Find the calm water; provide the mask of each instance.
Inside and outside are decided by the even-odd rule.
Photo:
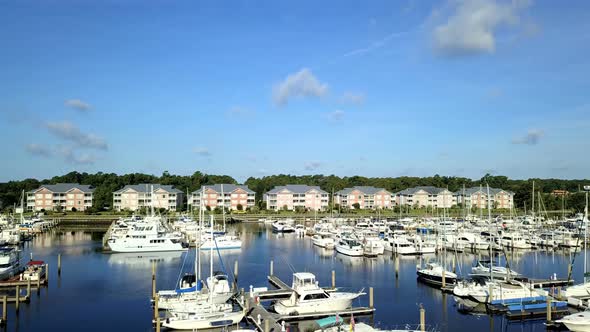
[[[149,299],[151,292],[151,261],[157,261],[157,289],[173,288],[178,279],[181,267],[192,269],[194,253],[185,260],[185,253],[149,254],[101,254],[102,233],[56,230],[36,238],[23,248],[23,257],[29,257],[29,252],[33,252],[34,258],[47,261],[50,265],[50,286],[42,289],[39,295],[34,292],[30,303],[22,305],[19,316],[15,315],[14,305],[9,305],[7,331],[146,331],[152,331]],[[427,323],[441,331],[546,331],[541,321],[522,323],[509,323],[500,316],[463,314],[458,311],[453,297],[416,281],[415,268],[420,258],[404,257],[399,258],[399,275],[395,276],[395,258],[387,256],[372,259],[364,258],[352,258],[314,247],[308,237],[301,239],[292,234],[274,234],[264,225],[249,224],[233,226],[244,242],[241,250],[221,253],[227,269],[233,269],[234,261],[239,260],[239,286],[244,288],[266,286],[270,259],[274,260],[275,275],[290,283],[293,270],[313,272],[322,286],[331,285],[331,271],[335,269],[337,286],[353,290],[374,287],[376,312],[373,318],[360,318],[384,329],[419,322],[419,304],[425,306]],[[530,277],[547,278],[555,272],[564,278],[572,254],[566,251],[508,252],[514,269]],[[477,255],[461,254],[457,256],[457,272],[467,271]],[[583,261],[579,257],[574,266],[574,277],[581,278]],[[57,276],[57,253],[62,253],[62,274]],[[208,273],[208,257],[203,257],[204,276]],[[368,295],[355,304],[368,306]],[[215,258],[215,270],[220,269],[219,260]],[[300,328],[305,331],[306,323],[301,323]]]

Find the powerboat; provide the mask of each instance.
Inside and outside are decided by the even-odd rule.
[[[305,272],[306,273],[294,273],[292,285],[293,292],[290,299],[280,300],[274,305],[274,309],[277,313],[282,315],[305,314],[310,314],[340,311],[344,311],[352,306],[352,301],[362,295],[362,292],[357,293],[341,292],[327,292],[323,289],[319,287],[314,274]]]
[[[46,266],[44,261],[29,261],[26,266],[25,270],[22,274],[22,280],[30,280],[33,282],[39,281],[44,278],[47,272],[46,270]]]
[[[429,263],[423,268],[419,268],[417,271],[418,279],[426,283],[440,287],[441,285],[442,287],[443,273],[445,278],[445,284],[452,285],[457,282],[457,276],[455,273],[448,271],[441,265],[437,263]]]
[[[363,245],[364,255],[368,257],[375,257],[384,253],[384,247],[381,241],[378,237],[365,237],[363,241]]]
[[[214,236],[212,241],[210,236],[207,236],[200,246],[200,250],[211,249],[211,248],[220,250],[227,249],[240,249],[242,245],[242,241],[235,236],[226,235]]]
[[[345,237],[341,238],[335,246],[336,251],[339,253],[350,256],[364,256],[364,249],[361,243],[354,239]]]
[[[122,237],[110,238],[107,243],[112,252],[151,252],[174,251],[184,251],[188,249],[188,245],[182,241],[181,236],[167,231],[161,227],[159,222],[151,222],[149,223],[139,223],[135,225]]]
[[[555,322],[560,323],[565,325],[570,331],[577,332],[590,332],[590,311],[584,311],[565,316]]]
[[[272,227],[273,231],[280,232],[294,232],[295,230],[295,228],[285,221],[281,220],[279,220],[272,224]]]
[[[335,245],[334,240],[332,237],[326,235],[320,234],[316,234],[312,236],[312,243],[317,246],[320,247],[328,249],[333,249]]]
[[[506,267],[498,266],[494,265],[490,260],[478,260],[475,266],[472,267],[470,276],[479,277],[490,277],[491,274],[492,279],[499,279],[503,280],[512,279],[520,276],[520,274]]]
[[[19,252],[16,249],[8,247],[2,247],[0,250],[0,280],[5,280],[11,278],[21,272],[19,256]]]

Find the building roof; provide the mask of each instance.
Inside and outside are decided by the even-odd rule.
[[[454,195],[462,196],[463,194],[466,196],[470,196],[477,193],[481,193],[485,195],[487,195],[487,188],[485,187],[473,187],[469,188],[466,188],[463,192],[463,188],[455,192]],[[514,195],[514,193],[510,191],[501,189],[499,188],[489,188],[490,194],[492,195],[496,195],[501,192],[505,192]]]
[[[280,191],[287,190],[293,193],[298,194],[303,194],[308,192],[312,190],[316,190],[322,194],[327,194],[327,192],[323,190],[318,186],[298,185],[288,185],[284,186],[277,186],[275,187],[271,190],[266,193],[267,194],[276,194],[280,192]]]
[[[170,193],[181,193],[183,192],[171,185],[149,184],[139,184],[135,185],[127,185],[121,189],[114,192],[117,193],[121,193],[127,190],[131,189],[138,192],[147,193],[151,191],[153,185],[153,190],[155,191],[161,189],[166,191]]]
[[[86,193],[90,193],[94,192],[94,187],[87,185],[82,185],[74,183],[57,183],[59,184],[54,184],[42,185],[38,188],[28,192],[30,193],[34,193],[44,188],[52,192],[57,193],[64,193],[69,191],[73,189],[77,189],[81,191]]]
[[[351,188],[346,188],[335,193],[335,194],[342,195],[347,195],[351,193],[352,191],[357,190],[361,192],[362,193],[369,195],[373,195],[379,192],[384,191],[388,193],[390,193],[390,192],[383,188],[378,188],[370,186],[355,186]]]
[[[444,188],[440,188],[432,186],[417,186],[419,187],[408,188],[397,193],[395,194],[402,195],[413,195],[419,191],[423,190],[429,194],[433,195],[437,195],[449,189]]]
[[[218,193],[222,193],[222,190],[221,186],[223,186],[223,192],[225,193],[230,193],[238,189],[241,189],[245,191],[250,194],[254,194],[255,192],[249,189],[248,186],[244,185],[224,184],[216,184],[214,185],[207,185],[203,186],[199,189],[193,192],[195,194],[201,193],[204,190],[211,189]]]

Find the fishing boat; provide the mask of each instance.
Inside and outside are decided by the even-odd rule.
[[[294,273],[292,285],[293,293],[289,299],[279,301],[274,305],[274,309],[278,314],[285,315],[322,313],[327,312],[342,311],[351,307],[352,301],[365,293],[360,292],[356,293],[342,292],[327,292],[323,289],[319,287],[314,274],[305,272],[301,273]]]
[[[44,261],[40,261],[32,260],[27,263],[24,271],[21,275],[21,280],[30,280],[34,282],[42,280],[45,276],[47,271],[46,270],[46,266]]]
[[[346,238],[340,238],[340,239],[335,246],[336,251],[339,253],[350,256],[364,256],[364,249],[361,243],[351,238],[344,237]]]
[[[446,270],[441,264],[435,263],[429,263],[423,268],[417,269],[418,279],[423,282],[433,285],[441,287],[444,273],[445,284],[452,285],[457,282],[457,275],[454,273]]]

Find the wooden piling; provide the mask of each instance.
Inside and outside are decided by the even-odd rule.
[[[425,310],[421,304],[420,309],[420,330],[423,332],[425,331]]]
[[[234,290],[237,290],[238,280],[238,263],[237,259],[234,263]]]
[[[48,278],[49,274],[48,263],[46,263],[45,266],[45,282],[48,287],[49,284],[49,276]],[[40,277],[39,278],[40,280]]]
[[[160,332],[161,326],[160,318],[159,315],[156,319],[156,332]]]
[[[453,273],[456,273],[456,263],[455,256],[453,256],[452,259],[452,265]]]
[[[489,301],[487,302],[491,303],[494,300],[493,295],[493,286],[491,282],[489,286],[488,297]]]
[[[156,271],[155,262],[152,262],[152,298],[154,298],[155,300],[156,294]]]
[[[396,255],[395,258],[395,277],[398,278],[399,274],[399,255]]]
[[[58,276],[61,275],[61,254],[58,254]]]
[[[264,322],[264,332],[270,332],[270,323],[268,319],[265,319]]]
[[[15,308],[17,313],[19,312],[20,298],[20,286],[17,285],[16,288],[15,304]]]
[[[28,279],[27,288],[27,297],[31,298],[30,297],[31,293],[31,281],[32,280]]]
[[[159,317],[159,309],[158,305],[159,297],[157,294],[154,298],[154,319],[156,319],[156,321]]]
[[[332,288],[335,289],[336,287],[336,275],[334,270],[332,270]]]
[[[373,287],[370,287],[369,290],[369,306],[371,309],[374,308],[374,298]]]
[[[546,298],[546,303],[547,309],[546,314],[547,312],[546,318],[547,322],[550,322],[552,318],[551,298],[548,295]]]
[[[273,276],[274,274],[274,263],[272,259],[270,262],[270,275]]]
[[[446,286],[446,273],[444,272],[446,272],[443,268],[442,275],[442,288],[445,288]]]
[[[5,322],[6,322],[7,318],[7,297],[5,294],[2,298],[2,321]]]

